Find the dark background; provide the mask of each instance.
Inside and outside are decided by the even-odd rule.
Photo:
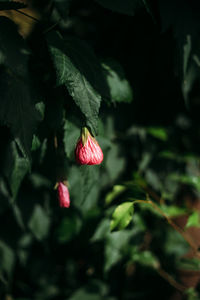
[[[200,18],[200,6],[197,0],[163,0],[155,1],[125,0],[118,10],[119,1],[102,1],[55,0],[26,2],[27,8],[20,9],[26,16],[14,10],[1,9],[0,81],[0,135],[1,139],[0,160],[0,300],[65,300],[87,300],[186,299],[199,300],[199,224],[199,154],[200,150],[199,135],[200,131],[199,120],[200,96],[199,92],[200,48],[199,40]],[[111,99],[111,95],[103,98],[100,108],[97,139],[104,152],[104,163],[100,166],[76,166],[73,153],[84,118],[64,85],[56,86],[56,73],[49,50],[48,34],[58,30],[64,38],[75,37],[88,43],[93,49],[99,61],[116,60],[125,72],[117,72],[120,82],[128,79],[133,95],[131,101]],[[16,83],[8,68],[26,78],[30,74],[34,106],[40,103],[40,120],[35,128],[29,160],[31,166],[27,167],[27,160],[11,122],[5,122],[8,110],[17,120],[18,99],[26,98],[24,87],[18,77]],[[131,199],[145,200],[151,198],[169,218],[190,236],[194,243],[193,247],[186,240],[155,208],[147,205],[135,205],[133,217],[127,228],[111,232],[109,226],[114,209],[120,204]],[[71,203],[70,209],[60,209],[54,187],[56,181],[68,179]],[[19,48],[17,30],[29,48],[28,73],[18,68],[20,56],[16,54]],[[24,120],[27,116],[26,104],[22,105]],[[125,187],[124,192],[115,192],[118,185]],[[58,149],[55,149],[54,136],[58,138]],[[185,228],[189,217],[194,214],[190,224]],[[111,93],[108,85],[102,94]],[[11,26],[5,17],[15,23]],[[11,90],[15,95],[12,99]],[[106,202],[111,197],[110,203]]]

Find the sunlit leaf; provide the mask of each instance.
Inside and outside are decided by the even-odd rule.
[[[185,228],[188,228],[193,226],[198,227],[200,227],[200,216],[198,211],[196,211],[192,213],[188,218],[187,222],[185,226]]]
[[[148,128],[147,132],[156,138],[162,140],[162,141],[166,141],[168,139],[168,135],[166,130],[163,128],[151,127],[149,128]]]
[[[117,197],[123,193],[126,189],[126,187],[122,185],[115,185],[113,188],[113,190],[107,194],[105,200],[105,204],[108,205]]]
[[[125,202],[121,204],[115,209],[115,210],[112,216],[112,220],[110,226],[111,231],[115,229],[116,230],[121,230],[128,226],[129,223],[131,222],[133,214],[133,203],[131,202]]]

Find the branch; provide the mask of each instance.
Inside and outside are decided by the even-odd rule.
[[[28,14],[17,9],[15,9],[15,11],[33,20],[37,22],[40,22],[38,19]]]
[[[170,226],[172,226],[176,231],[180,233],[185,240],[191,247],[193,250],[195,255],[199,258],[200,258],[200,253],[198,252],[198,248],[194,240],[181,228],[172,221],[153,201],[149,200],[137,200],[133,202],[136,203],[144,203],[149,204],[154,207],[154,209],[166,219]]]

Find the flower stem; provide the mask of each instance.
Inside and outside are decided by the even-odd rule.
[[[134,203],[144,203],[149,204],[160,214],[166,219],[169,225],[173,227],[176,231],[180,233],[185,240],[190,245],[194,252],[197,257],[200,258],[200,254],[199,254],[197,245],[196,244],[192,238],[181,228],[172,221],[158,206],[157,204],[156,204],[152,201],[148,199],[149,200],[135,200]]]

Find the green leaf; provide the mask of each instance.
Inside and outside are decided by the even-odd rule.
[[[186,43],[183,48],[184,49],[183,52],[184,52],[183,57],[183,72],[185,78],[188,67],[189,59],[191,52],[191,37],[192,36],[188,35],[186,37]]]
[[[99,295],[92,292],[90,292],[84,289],[80,289],[74,293],[69,299],[70,300],[80,300],[78,299],[87,300],[102,300],[103,298]]]
[[[0,117],[1,123],[8,125],[11,129],[11,131],[15,138],[24,155],[30,157],[30,151],[32,144],[32,139],[34,130],[35,132],[36,125],[38,121],[38,115],[33,104],[32,103],[28,88],[27,86],[19,81],[14,77],[8,73],[3,73],[0,82],[0,96],[1,100],[0,109]]]
[[[133,94],[132,89],[130,85],[125,76],[124,71],[120,64],[112,60],[107,60],[102,63],[102,68],[103,66],[105,76],[107,80],[107,83],[109,87],[111,100],[114,102],[131,102],[133,99]]]
[[[188,228],[193,226],[198,227],[200,227],[200,218],[199,213],[200,212],[196,211],[192,213],[189,217],[185,226],[185,228]]]
[[[71,240],[72,239],[77,235],[80,230],[81,226],[81,222],[80,219],[77,218],[77,216],[73,215],[68,217],[62,219],[62,220],[57,230],[57,236],[58,240],[60,243],[64,243]]]
[[[17,2],[13,1],[0,1],[0,11],[3,10],[13,10],[25,8],[27,6],[23,3],[22,3],[15,1]]]
[[[33,171],[29,177],[29,181],[30,180],[32,184],[35,189],[38,189],[42,187],[51,188],[52,186],[52,184],[48,177],[46,177],[42,175],[39,173],[33,173]]]
[[[194,9],[193,5],[191,5],[191,3],[186,0],[182,0],[181,3],[181,10],[180,7],[180,2],[176,0],[177,1],[159,0],[158,2],[160,11],[161,21],[163,31],[165,31],[172,27],[175,36],[178,40],[178,42],[182,44],[183,43],[183,39],[189,34],[195,35],[199,30],[200,29],[199,18],[199,9]]]
[[[199,74],[198,65],[195,64],[195,60],[193,60],[191,59],[193,50],[195,49],[192,49],[192,41],[191,35],[187,35],[186,38],[186,42],[183,47],[183,75],[182,90],[186,106],[190,105],[189,104],[189,96],[191,89],[192,89],[195,82],[199,76]]]
[[[132,219],[133,213],[133,203],[131,202],[124,202],[116,208],[112,216],[112,218],[110,226],[111,231],[115,229],[116,230],[121,230],[128,226]]]
[[[189,105],[190,93],[195,83],[195,81],[199,80],[199,72],[198,68],[193,59],[194,57],[199,51],[198,33],[200,29],[199,16],[200,18],[199,8],[196,9],[194,8],[196,4],[193,5],[190,1],[185,0],[181,1],[181,10],[180,7],[180,2],[178,1],[158,0],[159,5],[161,20],[163,31],[165,31],[172,27],[173,32],[178,44],[178,47],[180,50],[179,56],[182,58],[183,66],[180,76],[182,79],[182,91],[184,98],[185,103],[188,108]]]
[[[12,194],[13,201],[16,197],[22,181],[27,172],[29,171],[30,167],[30,163],[28,159],[23,157],[22,156],[19,152],[18,148],[15,142],[13,142],[8,146],[4,165],[4,171],[5,175],[7,178]]]
[[[131,254],[131,260],[132,262],[136,262],[144,266],[155,268],[157,268],[159,266],[159,262],[158,260],[152,252],[148,251],[142,251],[137,249],[139,248],[135,247],[134,247]]]
[[[148,133],[154,137],[163,141],[166,141],[168,139],[168,135],[166,130],[164,128],[154,127],[150,127],[152,128],[148,128],[147,131]]]
[[[175,217],[183,215],[188,211],[184,208],[173,205],[164,205],[164,204],[160,206],[160,209],[169,217]]]
[[[15,217],[15,219],[17,223],[23,231],[24,229],[25,231],[25,227],[24,222],[22,216],[21,210],[19,208],[16,204],[15,202],[12,206],[13,213]]]
[[[41,143],[38,136],[34,135],[33,136],[31,151],[35,151],[39,149],[41,145]]]
[[[126,190],[126,187],[121,185],[115,185],[113,188],[113,190],[107,194],[105,200],[105,204],[108,205],[115,199],[120,195]]]
[[[88,283],[75,291],[71,296],[72,297],[68,297],[69,300],[104,300],[102,299],[111,300],[115,300],[115,298],[113,297],[109,297],[108,294],[108,286],[102,281],[95,279],[92,278]]]
[[[178,269],[189,270],[199,271],[200,267],[200,259],[198,258],[182,258],[177,261],[176,265]]]
[[[116,180],[120,174],[124,169],[125,165],[125,161],[124,157],[119,155],[119,147],[116,145],[118,144],[112,144],[112,146],[107,153],[106,162],[105,162],[108,173],[112,181]]]
[[[38,112],[39,112],[41,119],[42,121],[44,119],[45,113],[45,106],[44,102],[41,101],[41,102],[36,103],[35,107]]]
[[[133,16],[138,9],[144,6],[144,2],[140,0],[102,0],[96,0],[96,2],[97,2],[104,7],[113,11],[116,12]]]
[[[49,229],[50,224],[50,220],[45,211],[41,206],[37,204],[34,209],[33,213],[30,220],[29,221],[28,226],[34,235],[38,240],[42,240],[43,239],[47,236]]]
[[[163,243],[163,247],[168,255],[180,257],[184,256],[189,251],[190,247],[188,243],[185,240],[180,233],[171,228],[169,228],[166,232],[165,240]]]
[[[25,156],[30,155],[30,149],[31,149],[33,133],[36,127],[39,117],[34,105],[34,101],[35,95],[32,88],[28,68],[28,62],[29,56],[27,47],[22,37],[18,34],[16,25],[11,21],[4,17],[0,17],[0,65],[2,66],[1,70],[0,91],[1,104],[0,105],[0,122],[7,125],[11,128],[11,131]]]
[[[72,1],[73,0],[54,0],[54,5],[56,8],[59,14],[63,19],[67,19],[68,18],[70,5]]]
[[[98,225],[94,234],[91,239],[91,242],[94,242],[102,240],[110,234],[110,223],[108,219],[102,219],[102,220]]]
[[[192,287],[187,289],[186,288],[185,292],[184,292],[187,298],[187,300],[199,300],[200,296],[199,298],[199,293],[195,290],[196,289]]]
[[[113,264],[114,265],[122,259],[122,254],[119,249],[117,249],[108,243],[106,244],[105,253],[105,259],[106,259],[104,267],[104,271],[107,272],[111,269],[112,266],[113,268]]]
[[[86,119],[86,123],[95,134],[97,130],[98,113],[102,96],[106,95],[107,88],[105,79],[103,75],[101,66],[93,52],[84,41],[73,38],[68,38],[64,40],[57,32],[52,32],[46,37],[49,45],[49,49],[56,72],[56,80],[57,86],[61,85],[65,85],[76,104],[80,109]]]
[[[77,142],[80,135],[80,128],[79,128],[73,123],[67,120],[66,119],[64,126],[64,135],[63,139],[65,150],[65,152],[68,158],[74,158],[74,150]]]
[[[193,186],[199,191],[200,189],[200,180],[199,176],[191,175],[178,174],[176,173],[171,173],[168,178],[173,181],[178,182],[185,184],[187,184]]]
[[[156,23],[157,23],[156,19],[153,12],[152,6],[152,2],[151,2],[148,0],[142,0],[147,11],[151,16],[155,24]]]
[[[105,253],[105,260],[104,271],[107,272],[118,262],[123,258],[124,250],[126,251],[130,239],[133,235],[133,234],[132,230],[120,230],[122,231],[114,232],[109,232],[109,234],[106,238]]]
[[[13,250],[6,244],[2,241],[0,241],[0,269],[1,273],[2,271],[7,273],[9,275],[11,274],[14,264],[15,257],[14,254]]]

